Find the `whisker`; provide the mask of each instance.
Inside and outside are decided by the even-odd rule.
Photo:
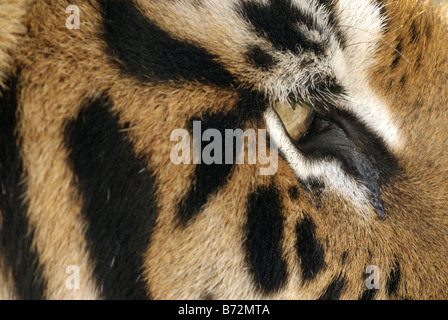
[[[380,37],[379,37],[373,33],[361,28],[353,27],[355,26],[337,25],[340,27],[350,28],[368,33],[369,34],[376,37],[381,41],[386,44],[402,57],[408,64],[410,64],[410,60],[403,54],[392,45],[392,44]]]
[[[364,42],[361,42],[355,43],[348,45],[345,46],[348,47],[349,47],[362,44],[372,43],[372,41],[368,41]]]

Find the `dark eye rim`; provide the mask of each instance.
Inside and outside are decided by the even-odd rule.
[[[332,159],[340,163],[342,170],[367,188],[370,192],[370,198],[371,204],[376,211],[379,218],[384,219],[386,214],[382,204],[381,186],[387,183],[393,177],[400,174],[401,170],[397,160],[388,150],[381,138],[373,132],[362,122],[349,112],[335,107],[331,112],[321,113],[316,113],[307,133],[302,136],[300,140],[291,140],[299,152],[311,161],[323,159]]]

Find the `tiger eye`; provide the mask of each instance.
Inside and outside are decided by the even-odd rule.
[[[312,122],[314,117],[314,113],[313,109],[309,106],[305,104],[295,103],[288,103],[282,104],[277,102],[274,106],[275,110],[281,119],[287,131],[291,138],[295,140],[299,140],[308,130]]]

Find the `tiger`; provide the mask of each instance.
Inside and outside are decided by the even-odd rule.
[[[2,0],[0,6],[0,300],[358,300],[447,299],[448,292],[448,34],[446,6],[418,0],[164,0]]]

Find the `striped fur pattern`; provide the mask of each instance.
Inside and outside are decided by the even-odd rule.
[[[407,0],[194,0],[85,0],[6,0],[0,6],[0,299],[431,299],[448,298],[448,58],[446,12],[427,1]],[[277,144],[280,158],[274,175],[259,175],[262,164],[208,164],[174,165],[169,156],[174,144],[169,135],[176,129],[192,130],[194,121],[201,121],[201,130],[268,129],[270,145]],[[289,136],[273,107],[274,103],[300,102],[311,106],[316,114],[308,133],[297,142]],[[67,29],[65,7],[76,4],[80,13],[80,29]],[[367,268],[374,265],[379,272],[377,287],[366,287]],[[76,289],[67,285],[73,265],[80,272]],[[235,150],[224,149],[224,154],[233,157]]]

